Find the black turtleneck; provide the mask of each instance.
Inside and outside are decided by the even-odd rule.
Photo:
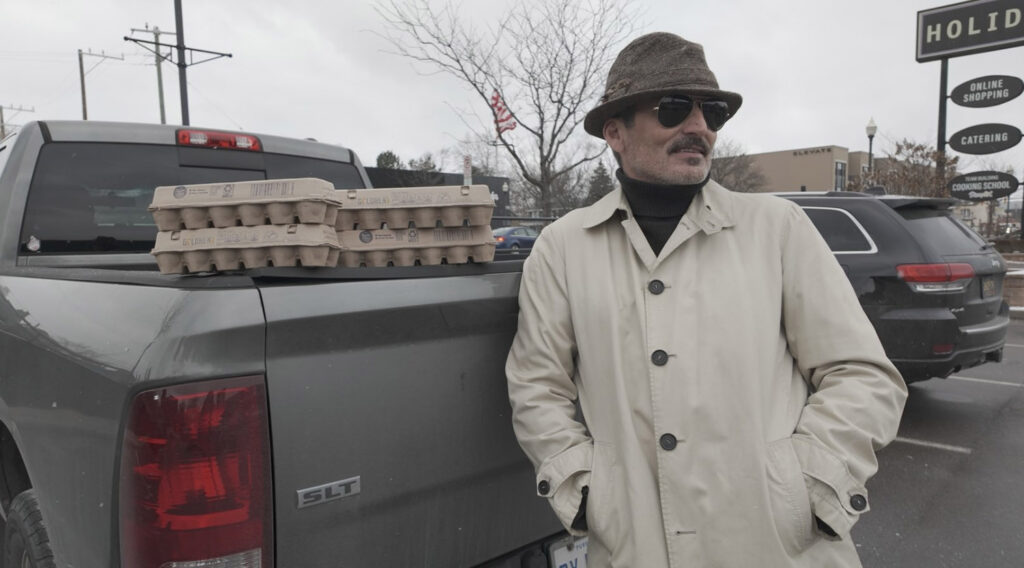
[[[616,176],[620,183],[635,218],[655,254],[659,254],[690,205],[693,199],[708,181],[710,175],[697,184],[685,185],[663,185],[633,179],[626,176],[620,168],[616,172]]]

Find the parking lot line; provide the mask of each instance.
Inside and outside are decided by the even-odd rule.
[[[1004,347],[1020,348],[1024,348],[1024,344],[1015,344],[1008,343],[1004,344]]]
[[[1018,388],[1024,386],[1020,383],[1015,383],[1007,381],[1002,381],[969,377],[957,376],[954,375],[947,378],[952,379],[966,381],[997,385]]]
[[[920,446],[948,451],[965,454],[971,454],[973,450],[969,448],[958,446],[914,439],[912,438],[898,437],[894,439],[897,442]]]

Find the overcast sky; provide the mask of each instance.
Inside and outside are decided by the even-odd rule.
[[[190,46],[234,55],[188,68],[190,114],[192,125],[316,139],[351,147],[369,165],[382,150],[390,149],[407,159],[451,147],[468,135],[467,123],[476,124],[488,109],[460,83],[449,76],[423,74],[430,70],[390,53],[388,44],[375,33],[384,27],[371,2],[351,0],[183,0],[185,40]],[[722,88],[742,93],[744,107],[719,135],[739,143],[750,153],[832,145],[867,151],[866,123],[873,117],[879,128],[874,145],[875,156],[885,155],[900,138],[936,144],[940,64],[915,62],[916,11],[950,4],[939,0],[867,0],[839,3],[816,0],[718,0],[640,0],[636,2],[640,25],[638,32],[670,31],[702,44]],[[81,119],[82,111],[77,49],[124,57],[123,61],[85,56],[88,115],[95,120],[160,122],[154,56],[121,38],[146,25],[175,30],[174,0],[0,0],[0,15],[4,24],[0,44],[0,105],[35,108],[33,113],[4,110],[6,121],[18,124],[37,119]],[[950,59],[949,89],[967,80],[994,73],[1024,77],[1024,47]],[[948,104],[948,135],[974,124],[999,121],[1024,128],[1023,97],[1001,106],[976,110]],[[1023,143],[1011,150],[987,156],[961,156],[962,172],[1010,166],[1019,179],[1024,165]],[[481,27],[512,2],[463,0],[465,17]],[[167,122],[180,123],[177,68],[163,65]],[[134,33],[140,39],[152,39],[152,34]]]

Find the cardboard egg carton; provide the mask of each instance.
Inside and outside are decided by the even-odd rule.
[[[471,261],[479,263],[493,261],[495,244],[489,225],[468,227],[375,229],[340,231],[337,236],[343,249],[339,261],[341,266],[350,267],[367,266],[371,267],[449,264],[463,264]]]
[[[400,228],[415,227],[419,228],[473,226],[489,225],[493,214],[494,202],[487,185],[466,186],[437,186],[406,188],[390,188],[347,190],[336,191],[342,206],[338,213],[336,228],[340,231],[360,229]]]
[[[152,252],[162,273],[188,273],[245,269],[275,266],[331,267],[337,266],[340,250],[337,235],[332,225],[292,224],[288,225],[265,225],[249,227],[210,228],[159,232]]]
[[[281,225],[299,223],[336,225],[339,205],[337,192],[330,182],[314,178],[285,179],[156,187],[150,209],[160,232],[184,229],[223,228],[235,226]]]

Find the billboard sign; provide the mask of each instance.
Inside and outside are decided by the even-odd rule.
[[[1024,11],[1020,0],[974,0],[918,12],[916,60],[922,62],[960,56],[1024,45]]]
[[[949,188],[952,196],[959,199],[974,201],[983,201],[1001,198],[1009,195],[1015,191],[1019,184],[1018,180],[1010,174],[994,171],[983,171],[957,176],[950,181]]]
[[[954,89],[951,96],[952,101],[960,106],[978,108],[996,106],[1014,99],[1024,93],[1024,81],[1016,77],[1004,75],[992,75],[976,78],[961,84]]]
[[[1021,141],[1022,135],[1021,130],[1014,126],[1003,124],[990,123],[973,126],[956,132],[948,141],[949,145],[958,152],[977,155],[995,153],[1014,147]]]

